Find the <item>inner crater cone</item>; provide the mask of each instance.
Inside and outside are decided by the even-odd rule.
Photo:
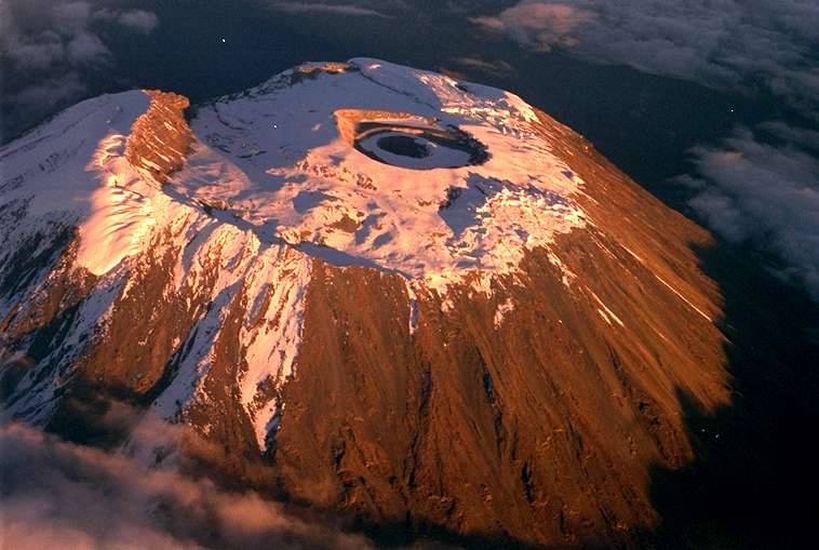
[[[354,123],[354,131],[353,144],[355,149],[372,159],[389,165],[418,170],[427,170],[439,168],[455,168],[485,164],[490,156],[486,146],[470,135],[454,126],[441,126],[435,121],[428,121],[422,118],[402,113],[395,113],[395,120],[360,120]],[[349,110],[343,115],[355,119],[357,112]],[[417,120],[413,125],[405,122],[407,117]]]
[[[377,144],[380,149],[402,156],[417,158],[423,158],[430,156],[430,150],[424,141],[409,136],[399,135],[388,135],[378,139]]]

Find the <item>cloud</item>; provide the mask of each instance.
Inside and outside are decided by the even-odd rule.
[[[802,128],[796,128],[788,125],[780,121],[770,121],[758,125],[759,129],[780,140],[786,142],[792,146],[797,147],[809,152],[819,153],[819,131]]]
[[[343,4],[309,3],[289,2],[282,2],[271,5],[275,10],[291,14],[331,14],[347,16],[365,16],[385,18],[392,18],[392,17],[376,10],[355,5]]]
[[[663,0],[565,0],[558,2],[525,0],[495,15],[473,18],[472,21],[485,29],[503,32],[526,47],[536,50],[547,50],[558,45],[580,56],[597,62],[629,65],[645,72],[695,81],[712,87],[751,89],[763,87],[806,112],[814,112],[819,102],[819,69],[815,61],[819,52],[819,3],[796,0],[769,2],[762,0],[684,0],[676,3]]]
[[[515,69],[508,63],[502,60],[489,60],[478,57],[459,57],[451,60],[458,65],[497,76],[504,76],[508,77],[516,74]]]
[[[82,95],[86,91],[86,87],[77,73],[70,72],[60,75],[46,78],[23,88],[11,98],[15,107],[28,113],[43,110],[50,104],[58,104],[67,103]]]
[[[588,10],[565,4],[538,2],[524,2],[505,10],[495,17],[474,17],[471,21],[489,30],[506,32],[514,39],[523,45],[541,51],[549,51],[554,46],[573,46],[578,43],[574,35],[577,28],[595,18],[595,14]]]
[[[779,256],[786,264],[778,271],[785,279],[803,284],[815,299],[819,300],[819,160],[804,148],[805,133],[816,141],[817,133],[788,127],[779,122],[759,126],[787,143],[774,145],[746,128],[739,129],[719,148],[698,147],[693,151],[694,161],[699,177],[685,176],[677,180],[696,189],[699,193],[689,202],[711,228],[731,242],[746,243]]]
[[[81,98],[87,91],[86,83],[90,75],[111,65],[113,56],[103,37],[112,31],[146,35],[153,31],[159,23],[156,14],[140,9],[125,9],[110,7],[111,1],[105,0],[57,2],[50,0],[1,0],[0,5],[0,62],[3,68],[4,88],[2,98],[3,130],[13,134],[58,107],[65,106]]]
[[[366,548],[372,545],[363,537],[346,534],[327,520],[310,520],[288,512],[283,505],[267,500],[253,492],[239,493],[222,490],[208,480],[188,477],[161,461],[157,467],[156,456],[146,452],[112,453],[67,443],[20,424],[0,426],[0,494],[3,504],[0,510],[3,544],[21,550],[48,548],[92,549],[97,548],[127,549],[148,548],[179,549],[208,548]],[[159,440],[167,441],[177,435],[171,427],[149,422],[135,434],[151,447]]]
[[[92,63],[98,61],[107,61],[110,52],[99,37],[89,32],[79,32],[75,35],[65,41],[65,60],[70,64],[80,65]]]
[[[95,13],[95,19],[112,22],[132,31],[144,34],[149,34],[158,26],[158,18],[154,13],[139,9],[120,11],[104,9]]]
[[[5,0],[0,6],[1,23],[0,54],[16,68],[24,70],[49,68],[55,65],[77,66],[108,61],[110,52],[99,35],[99,26],[119,28],[144,34],[151,32],[159,23],[155,14],[142,10],[119,10],[103,7],[94,7],[90,2],[82,1],[63,3],[46,0]]]

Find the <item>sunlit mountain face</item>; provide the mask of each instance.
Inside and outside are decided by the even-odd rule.
[[[813,509],[788,504],[819,488],[815,469],[819,342],[819,95],[819,8],[796,0],[776,4],[561,1],[462,1],[182,2],[4,0],[0,7],[2,82],[0,170],[0,464],[3,536],[15,548],[70,547],[347,548],[393,545],[476,547],[810,547],[819,543]]]

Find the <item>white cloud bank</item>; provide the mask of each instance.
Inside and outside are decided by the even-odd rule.
[[[68,548],[79,550],[103,548],[121,550],[150,548],[175,549],[223,548],[228,549],[365,548],[372,547],[366,538],[343,533],[338,527],[327,523],[309,521],[288,513],[282,505],[264,499],[254,493],[237,493],[221,490],[210,481],[186,477],[173,468],[148,467],[143,459],[121,453],[116,454],[63,442],[19,423],[0,426],[0,547],[21,550],[37,550],[45,548]],[[152,442],[170,428],[154,424],[137,430],[136,436]]]
[[[694,186],[700,193],[689,203],[717,233],[733,243],[750,243],[759,248],[775,254],[784,259],[788,265],[780,272],[786,279],[803,284],[815,299],[819,301],[819,184],[819,160],[802,147],[793,142],[775,146],[760,140],[748,129],[740,129],[733,137],[726,139],[723,148],[698,148],[693,151],[695,164],[702,178],[680,178],[684,183]],[[767,130],[780,133],[779,138],[785,138],[792,133],[789,128],[779,125],[769,126]],[[803,135],[795,136],[804,139]]]

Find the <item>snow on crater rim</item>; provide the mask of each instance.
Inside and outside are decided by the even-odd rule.
[[[475,84],[458,82],[446,76],[368,59],[355,59],[347,63],[304,65],[275,77],[253,89],[200,108],[192,124],[193,140],[185,165],[162,186],[123,153],[134,123],[151,104],[147,93],[137,91],[98,98],[77,105],[37,132],[4,150],[6,173],[31,182],[5,192],[5,200],[27,199],[30,212],[61,212],[78,222],[82,244],[78,262],[99,276],[113,270],[123,259],[144,249],[153,226],[192,206],[204,205],[208,213],[243,230],[253,230],[262,241],[290,245],[336,264],[359,264],[392,271],[441,290],[470,276],[484,281],[486,275],[514,271],[527,250],[549,244],[556,235],[586,225],[584,214],[573,199],[583,182],[550,150],[532,108],[514,94]],[[175,153],[158,126],[145,142],[155,148],[158,161]],[[26,171],[34,170],[44,147],[53,148],[54,170],[28,179]]]
[[[345,64],[309,64],[286,72],[241,95],[223,98],[199,110],[191,126],[198,140],[186,167],[169,182],[172,192],[212,207],[217,213],[259,233],[262,238],[280,240],[337,264],[360,264],[397,272],[441,290],[475,272],[505,273],[515,269],[527,250],[549,244],[556,235],[585,225],[584,213],[572,199],[583,182],[549,150],[548,144],[531,127],[538,120],[530,106],[513,94],[484,86],[460,83],[446,76],[367,59],[355,59]],[[402,138],[385,144],[383,137]]]
[[[584,214],[573,200],[583,182],[549,150],[532,108],[513,94],[429,73],[363,58],[344,64],[310,64],[282,74],[256,88],[201,108],[188,130],[182,115],[185,98],[159,92],[132,91],[88,100],[69,109],[27,135],[1,148],[0,208],[15,215],[0,218],[0,232],[10,250],[51,223],[79,230],[76,263],[99,277],[100,292],[72,333],[74,338],[102,325],[114,289],[123,288],[123,297],[136,282],[127,259],[176,253],[179,257],[163,296],[204,289],[212,304],[197,319],[190,337],[174,344],[185,351],[174,380],[154,404],[168,419],[180,414],[193,402],[207,400],[203,384],[213,360],[213,347],[224,318],[239,292],[250,306],[240,334],[244,364],[239,375],[240,401],[253,423],[259,447],[264,449],[282,417],[277,388],[295,373],[312,255],[334,263],[364,265],[405,275],[409,299],[408,330],[412,334],[418,326],[417,284],[444,291],[448,285],[466,280],[479,292],[489,292],[494,275],[515,270],[527,250],[549,244],[555,236],[586,225]],[[500,324],[513,305],[501,304],[495,322]]]

